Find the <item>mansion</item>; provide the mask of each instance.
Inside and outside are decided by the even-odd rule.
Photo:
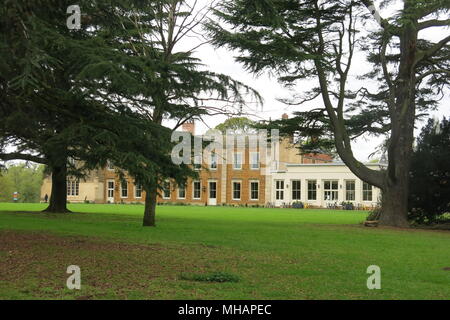
[[[296,201],[311,207],[325,208],[345,202],[350,202],[360,208],[371,208],[377,205],[380,198],[380,190],[360,180],[342,163],[334,162],[328,154],[316,154],[300,155],[290,139],[284,138],[275,149],[270,147],[266,155],[261,155],[259,150],[252,148],[247,144],[239,150],[233,150],[232,161],[217,161],[215,154],[210,154],[211,160],[195,168],[198,172],[198,180],[188,179],[186,185],[179,186],[170,181],[166,181],[158,197],[158,203],[184,203],[196,205],[272,206],[277,207],[289,206]],[[94,171],[83,180],[68,180],[67,185],[68,201],[72,203],[135,203],[144,202],[145,196],[141,186],[135,184],[131,178],[125,182],[120,180],[113,166]],[[41,189],[41,200],[51,193],[51,177],[46,177]],[[182,129],[194,133],[195,128],[194,123],[186,123]],[[378,163],[367,164],[371,169],[382,170],[384,165]],[[266,156],[265,162],[260,160]]]

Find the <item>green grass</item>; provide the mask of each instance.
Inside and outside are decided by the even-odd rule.
[[[360,224],[367,217],[365,212],[349,211],[173,206],[161,206],[157,208],[157,228],[141,228],[143,205],[69,205],[74,214],[46,214],[35,212],[45,208],[40,204],[4,204],[0,205],[0,254],[0,299],[20,298],[107,299],[111,298],[146,299],[450,299],[450,272],[443,269],[450,266],[450,233],[441,231],[405,230],[366,228]],[[65,288],[65,268],[71,264],[81,265],[82,273],[82,290],[71,291]],[[230,274],[240,278],[238,282],[209,282],[181,279],[183,274],[209,275],[214,274]],[[381,266],[381,290],[368,290],[366,268],[371,265]]]

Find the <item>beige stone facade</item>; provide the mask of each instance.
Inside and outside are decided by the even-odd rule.
[[[270,201],[275,206],[282,206],[291,204],[298,201],[303,203],[307,206],[312,207],[329,208],[342,203],[342,202],[351,203],[356,207],[362,209],[371,209],[377,206],[381,199],[381,189],[369,185],[355,176],[345,164],[332,162],[334,163],[318,163],[288,164],[284,170],[280,170],[272,173],[273,186]],[[378,163],[369,163],[365,165],[374,170],[384,170],[386,166]]]
[[[271,201],[272,193],[272,172],[278,172],[286,169],[289,164],[316,163],[324,163],[332,161],[329,155],[299,155],[298,149],[291,145],[288,139],[283,139],[276,150],[269,148],[264,155],[259,150],[250,148],[248,142],[238,150],[237,146],[231,153],[217,155],[217,166],[212,166],[210,162],[204,160],[211,156],[207,152],[204,156],[203,166],[198,170],[198,179],[189,179],[184,189],[168,181],[171,189],[163,193],[158,198],[158,202],[185,203],[201,205],[229,205],[262,206]],[[129,203],[144,202],[145,194],[134,182],[131,178],[127,179],[127,184],[122,184],[113,167],[91,172],[86,179],[77,181],[68,179],[68,201],[75,203],[87,202],[94,203]],[[51,193],[51,180],[48,176],[42,185],[41,194],[42,199]],[[234,162],[235,153],[239,155],[240,161]]]

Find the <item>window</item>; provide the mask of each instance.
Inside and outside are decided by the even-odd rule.
[[[315,180],[312,180],[308,181],[308,200],[317,200],[317,181]]]
[[[363,201],[372,201],[373,192],[372,191],[372,186],[369,184],[365,182],[363,182]]]
[[[242,168],[242,153],[235,152],[234,155],[233,168],[237,170],[243,169]]]
[[[107,163],[107,169],[111,171],[112,171],[116,170],[114,168],[114,166],[112,162],[108,160]]]
[[[170,188],[170,182],[166,181],[165,183],[164,181],[163,188],[163,198],[166,199],[170,199],[171,195]]]
[[[214,181],[210,181],[209,184],[209,198],[212,199],[216,199],[217,197],[217,182]]]
[[[138,185],[135,185],[135,198],[142,198],[142,187],[139,183]]]
[[[301,181],[299,180],[292,180],[291,184],[292,186],[292,200],[301,200]]]
[[[186,186],[184,185],[182,185],[178,187],[178,199],[185,199],[186,197]]]
[[[232,189],[233,195],[233,200],[240,200],[241,198],[241,182],[238,182],[236,181],[232,183],[233,187]]]
[[[113,200],[114,196],[115,186],[114,181],[108,181],[108,198],[112,198]]]
[[[284,180],[276,180],[276,200],[284,200]]]
[[[250,168],[253,169],[259,169],[260,165],[259,164],[259,152],[251,152],[250,155]]]
[[[210,161],[211,161],[210,164],[210,169],[214,170],[217,169],[217,154],[213,152],[212,154],[211,152],[210,158],[211,156]]]
[[[353,180],[349,181],[346,181],[346,201],[355,201],[355,181]]]
[[[121,183],[121,197],[123,198],[127,198],[128,196],[128,184],[126,181],[125,183]]]
[[[69,165],[73,167],[75,167],[76,163],[75,159],[71,157],[67,157],[69,158],[67,160]]]
[[[250,184],[250,199],[253,200],[258,200],[259,198],[259,181],[251,181]]]
[[[201,169],[202,161],[202,156],[200,155],[195,155],[194,158],[194,165],[193,163],[194,170],[199,170]]]
[[[79,181],[69,180],[67,182],[67,196],[78,196],[79,194]]]
[[[193,199],[200,199],[201,197],[201,182],[199,181],[194,181],[193,184]]]
[[[333,180],[331,181],[324,181],[324,200],[327,201],[337,201],[338,199],[338,186],[339,184],[337,180]]]

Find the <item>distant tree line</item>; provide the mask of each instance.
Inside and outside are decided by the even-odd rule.
[[[17,202],[35,203],[40,201],[40,193],[44,172],[44,165],[26,164],[13,164],[0,169],[0,202],[13,202],[13,196],[14,192],[18,192]]]

